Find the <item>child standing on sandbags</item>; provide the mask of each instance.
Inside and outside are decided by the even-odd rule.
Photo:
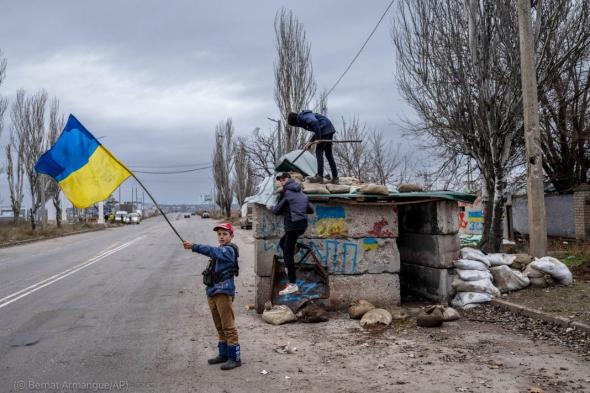
[[[283,189],[279,197],[278,203],[272,208],[272,212],[277,215],[283,215],[285,233],[280,240],[280,246],[283,252],[283,256],[287,269],[289,282],[285,288],[278,292],[280,296],[298,292],[299,289],[296,283],[296,279],[294,259],[294,252],[298,237],[304,233],[308,226],[307,214],[313,214],[314,210],[309,201],[307,196],[302,191],[301,185],[290,177],[289,173],[284,173],[276,177],[277,182]]]
[[[203,273],[203,281],[206,286],[206,291],[208,302],[219,338],[217,356],[208,360],[208,364],[221,364],[221,370],[229,370],[241,366],[240,353],[240,348],[233,309],[233,302],[235,295],[235,289],[234,276],[238,275],[239,270],[238,261],[239,254],[238,247],[231,242],[234,235],[234,229],[231,223],[221,223],[214,227],[214,231],[216,231],[219,247],[210,246],[202,244],[194,244],[188,241],[183,242],[184,249],[205,255],[211,258],[207,267]]]

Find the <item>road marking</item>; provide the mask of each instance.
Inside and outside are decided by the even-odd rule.
[[[79,264],[28,287],[0,299],[0,309],[16,301],[37,291],[85,268],[129,246],[135,242],[146,236],[140,236],[135,239],[119,246],[103,252]]]

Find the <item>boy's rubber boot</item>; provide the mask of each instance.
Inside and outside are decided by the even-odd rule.
[[[234,346],[228,346],[228,356],[229,358],[225,363],[221,365],[221,369],[224,370],[230,370],[235,368],[241,366],[240,353],[240,345],[238,344]]]
[[[214,364],[218,364],[226,362],[228,359],[228,346],[226,342],[219,342],[218,345],[218,354],[215,358],[208,359],[208,364],[212,365]]]

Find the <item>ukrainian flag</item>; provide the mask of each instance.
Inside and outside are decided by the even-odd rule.
[[[78,208],[85,208],[108,198],[115,189],[132,174],[125,166],[121,163],[105,148],[97,140],[74,116],[70,115],[64,129],[54,145],[40,157],[35,166],[37,172],[47,174],[55,179],[68,199]]]

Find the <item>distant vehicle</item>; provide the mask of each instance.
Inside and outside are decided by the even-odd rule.
[[[252,227],[252,206],[247,203],[241,206],[243,207],[241,209],[240,226],[241,229],[251,229]]]
[[[140,224],[141,220],[141,216],[137,213],[129,213],[126,218],[126,222],[130,224]]]
[[[125,211],[117,211],[115,214],[115,216],[114,221],[117,222],[125,223],[126,222],[126,218],[129,213]]]
[[[191,214],[189,213],[184,213],[183,216],[183,218],[191,218]]]
[[[206,218],[210,218],[210,217],[209,213],[205,211],[206,212],[203,212],[201,217],[205,219]]]

